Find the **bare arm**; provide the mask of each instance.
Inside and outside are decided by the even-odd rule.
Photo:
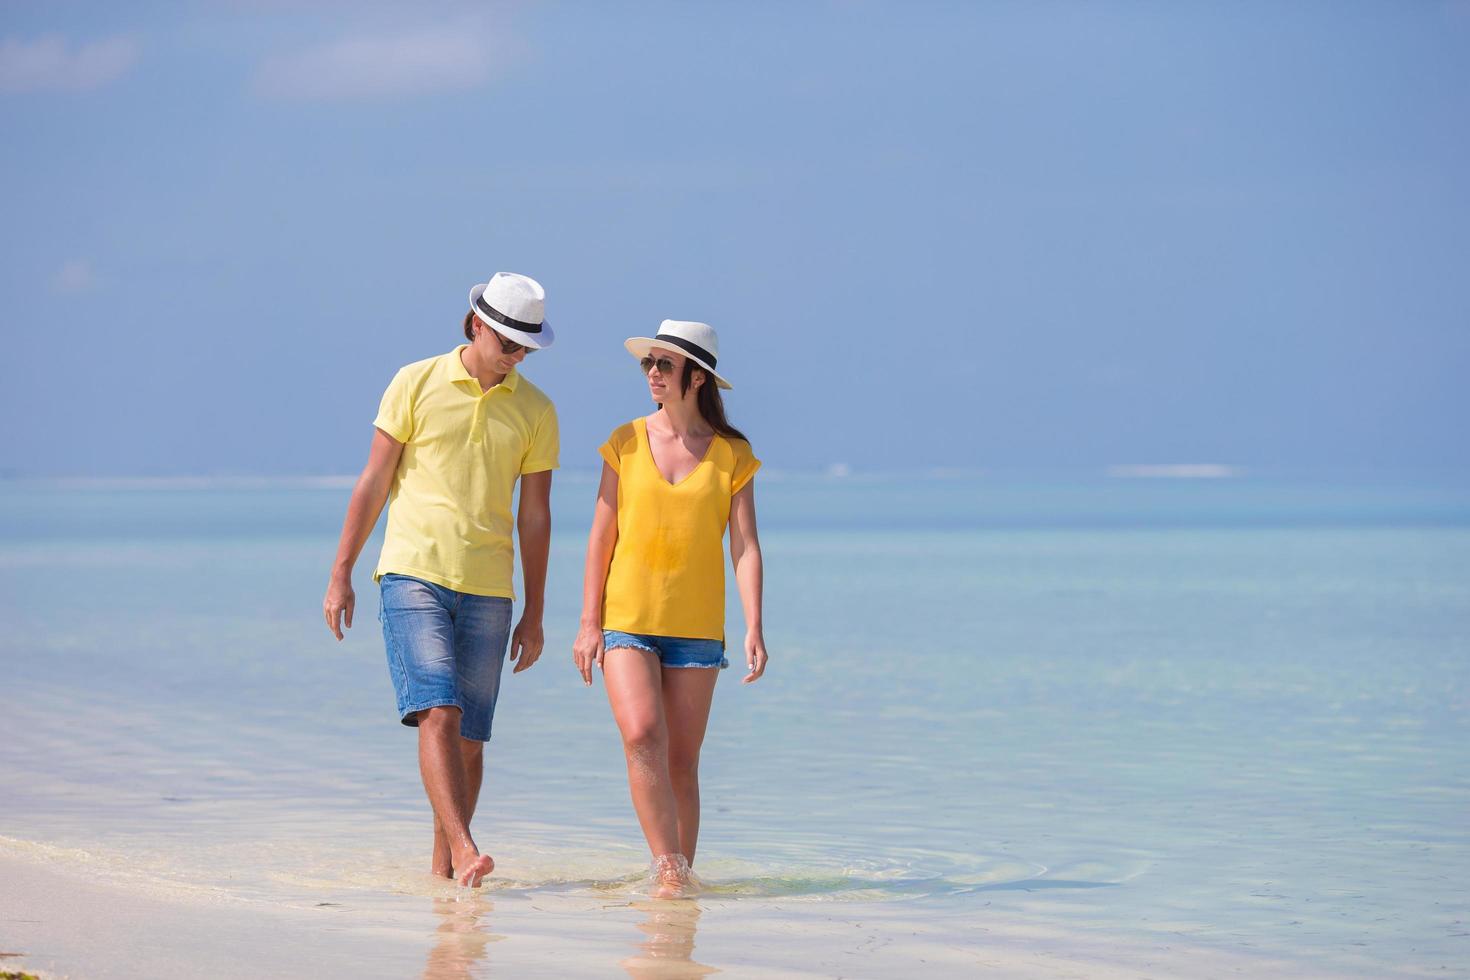
[[[574,661],[586,684],[590,686],[592,678],[591,672],[594,664],[601,665],[604,652],[601,620],[605,586],[611,559],[617,538],[617,511],[618,475],[608,463],[604,462],[588,545],[584,574],[583,604],[578,634],[574,644]]]
[[[323,606],[327,626],[340,642],[343,637],[342,628],[351,628],[355,601],[352,583],[352,573],[355,563],[385,504],[403,451],[403,444],[375,428],[368,461],[357,481],[352,492]]]
[[[539,657],[544,646],[543,618],[550,535],[550,493],[553,471],[547,470],[521,476],[517,524],[525,593],[522,617],[514,631],[511,642],[511,659],[516,665],[513,672],[517,673],[532,666]]]
[[[730,529],[731,557],[746,623],[746,634],[744,646],[749,674],[742,680],[749,684],[762,676],[768,659],[763,636],[762,615],[763,589],[763,562],[758,537],[754,496],[754,483],[753,479],[732,498]]]

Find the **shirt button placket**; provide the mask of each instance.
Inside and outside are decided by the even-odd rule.
[[[483,442],[488,401],[488,393],[484,393],[477,400],[474,410],[469,440],[473,444],[479,444]]]

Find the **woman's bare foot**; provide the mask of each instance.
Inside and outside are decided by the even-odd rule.
[[[465,853],[455,867],[455,878],[460,886],[475,888],[481,886],[482,879],[492,872],[495,865],[492,857],[487,854],[480,854],[471,849]]]
[[[697,889],[696,882],[689,864],[683,854],[676,853],[656,856],[650,866],[651,890],[652,897],[662,899],[673,899],[687,897]]]

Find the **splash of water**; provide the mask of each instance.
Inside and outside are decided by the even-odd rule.
[[[696,895],[703,890],[703,884],[695,874],[682,852],[655,856],[649,866],[646,882],[651,896],[657,898],[688,898]]]

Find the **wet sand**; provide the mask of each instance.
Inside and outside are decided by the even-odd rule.
[[[558,977],[626,975],[637,978],[696,977],[721,973],[761,977],[892,976],[968,976],[987,971],[1015,977],[1186,977],[1265,975],[1321,976],[1297,964],[1178,946],[1145,947],[1014,922],[989,922],[956,932],[953,926],[917,924],[911,914],[873,906],[756,907],[752,902],[708,901],[599,900],[556,894],[489,892],[467,899],[358,895],[310,908],[241,900],[224,889],[91,878],[77,870],[0,856],[0,951],[23,955],[3,961],[6,969],[26,969],[50,978],[256,978],[267,976],[470,978],[487,976]]]

